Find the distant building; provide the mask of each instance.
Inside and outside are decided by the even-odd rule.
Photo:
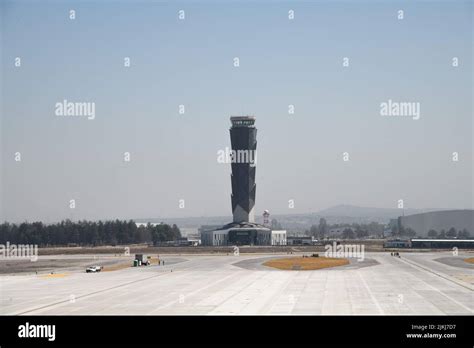
[[[207,230],[209,231],[205,231],[201,232],[201,241],[202,245],[209,246],[223,246],[227,245],[228,241],[228,231],[226,230]]]
[[[447,249],[451,249],[455,248],[462,249],[474,249],[474,239],[467,240],[457,239],[411,239],[411,247],[414,248]]]
[[[470,237],[474,237],[474,210],[446,210],[444,211],[437,211],[411,215],[406,216],[402,216],[398,219],[400,223],[405,229],[410,228],[415,231],[418,237],[427,237],[430,230],[435,230],[439,234],[443,229],[447,233],[452,227],[457,231],[468,230]]]
[[[272,230],[271,233],[271,244],[272,246],[287,245],[287,234],[286,230]]]
[[[198,230],[199,234],[202,234],[202,232],[212,231],[220,228],[221,227],[223,226],[219,225],[202,225]]]
[[[386,248],[408,248],[412,245],[411,244],[409,240],[405,240],[398,239],[394,240],[389,240],[385,241],[383,247]]]
[[[343,234],[344,230],[348,229],[354,232],[354,229],[350,226],[340,226],[342,227],[338,227],[330,228],[328,232],[328,236],[331,237],[341,237]]]
[[[176,240],[175,243],[176,246],[197,246],[200,244],[200,240],[198,239],[191,238],[187,237],[181,237]]]
[[[285,239],[287,239],[287,245],[312,245],[313,243],[313,238],[310,236],[289,236]]]

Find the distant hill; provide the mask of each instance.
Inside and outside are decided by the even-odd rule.
[[[362,207],[351,205],[337,205],[320,211],[316,213],[321,216],[336,216],[345,217],[360,218],[362,217],[367,218],[388,219],[395,218],[402,215],[408,215],[420,213],[439,209],[426,210],[416,209],[407,209],[385,208]]]

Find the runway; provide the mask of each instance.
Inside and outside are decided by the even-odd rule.
[[[472,253],[461,253],[454,257],[451,252],[427,252],[422,253],[401,253],[401,258],[393,257],[388,253],[366,253],[365,261],[358,265],[356,261],[347,266],[313,271],[281,271],[268,268],[260,264],[274,255],[203,256],[165,256],[166,266],[152,266],[132,268],[94,274],[81,271],[57,271],[56,277],[43,274],[15,275],[0,275],[0,314],[5,315],[252,315],[256,314],[275,315],[295,314],[300,315],[415,315],[474,314],[474,265],[464,264],[458,265],[457,259],[472,257]]]

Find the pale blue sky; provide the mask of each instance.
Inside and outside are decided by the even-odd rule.
[[[255,114],[258,131],[257,212],[268,209],[274,213],[311,212],[338,204],[396,208],[397,199],[404,199],[408,208],[473,208],[472,35],[472,1],[278,1],[235,1],[225,4],[215,1],[152,2],[144,1],[5,1],[1,2],[2,116],[2,221],[36,220],[55,221],[63,218],[88,219],[231,215],[230,190],[230,165],[217,164],[217,151],[229,145],[229,115]],[[388,100],[421,102],[421,120],[380,117],[379,104]],[[96,102],[96,119],[55,117],[54,104],[63,100]],[[131,68],[123,68],[123,57],[131,57]],[[131,163],[123,163],[123,152],[131,152]],[[177,19],[180,8],[187,12],[184,22]],[[453,163],[450,155],[457,150],[461,161]],[[350,57],[350,67],[342,67],[342,57]],[[342,162],[342,152],[350,152],[350,162]],[[186,114],[178,115],[178,104],[185,104]],[[14,67],[15,56],[23,59],[21,68]],[[295,104],[295,115],[288,115],[288,104]],[[69,199],[76,199],[76,210],[69,210]],[[399,8],[406,12],[403,20],[396,19]],[[20,163],[13,161],[17,150],[23,155]],[[76,20],[69,20],[69,9],[76,10]],[[233,57],[240,57],[240,68],[233,67]],[[450,61],[458,56],[460,65],[454,69]],[[295,10],[295,20],[288,20],[289,9]],[[295,200],[295,209],[288,209],[288,199]],[[179,209],[178,200],[185,199],[185,209]]]

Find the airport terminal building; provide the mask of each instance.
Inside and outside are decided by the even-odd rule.
[[[201,232],[201,241],[202,245],[214,246],[237,245],[286,245],[286,231],[273,231],[268,226],[255,223],[255,212],[256,184],[255,180],[256,168],[256,152],[257,142],[256,138],[257,130],[255,126],[255,122],[256,118],[252,116],[234,116],[230,118],[231,122],[230,134],[232,151],[231,166],[231,186],[232,190],[231,199],[233,222],[216,229]]]

